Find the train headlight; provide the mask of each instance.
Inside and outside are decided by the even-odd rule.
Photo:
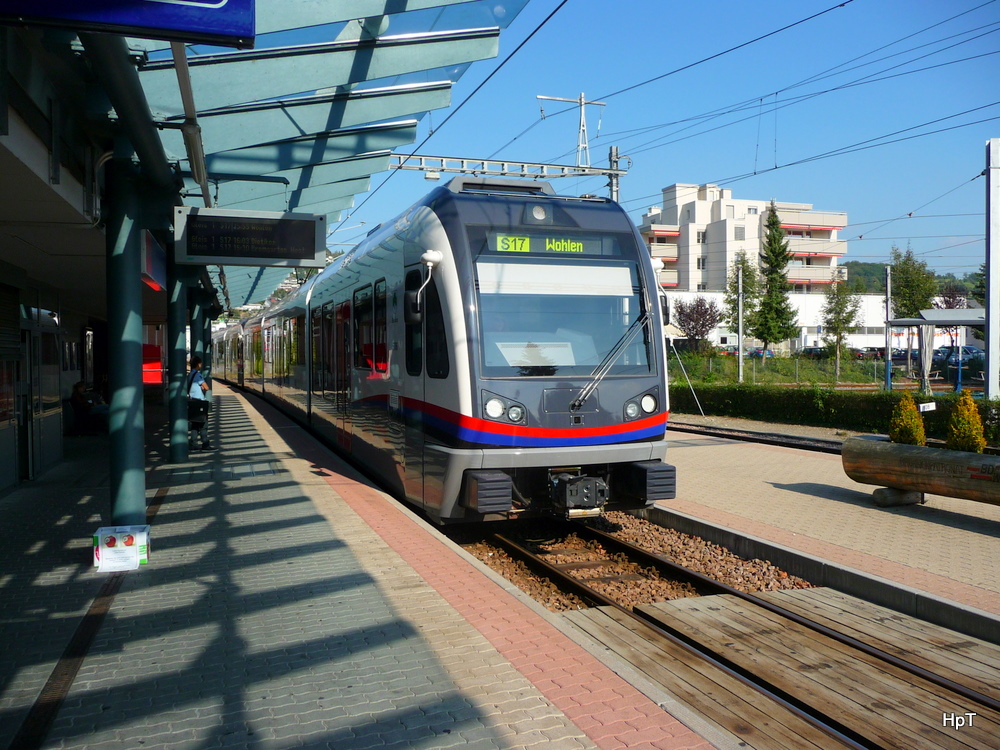
[[[512,405],[507,411],[507,416],[510,421],[516,423],[522,421],[524,417],[524,408],[518,405]]]
[[[634,419],[638,417],[640,412],[640,407],[638,403],[634,401],[631,401],[626,404],[625,409],[625,415],[627,419]]]
[[[658,406],[656,398],[652,394],[647,394],[642,397],[640,402],[642,410],[647,414],[651,414],[655,412]]]
[[[504,414],[505,410],[505,404],[499,398],[490,398],[485,405],[485,412],[490,418],[497,419],[501,418]]]

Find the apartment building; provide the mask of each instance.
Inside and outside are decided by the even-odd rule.
[[[639,228],[658,268],[663,288],[684,291],[719,291],[725,288],[728,270],[741,250],[754,262],[759,257],[770,200],[733,199],[732,191],[712,184],[698,185],[677,183],[662,190],[662,206],[652,207],[642,218]],[[838,232],[848,224],[845,212],[815,211],[811,204],[776,202],[776,208],[787,237],[792,258],[787,270],[794,291],[800,293],[822,293],[833,280],[846,277],[846,269],[838,266],[838,261],[847,251],[847,242],[838,238]]]

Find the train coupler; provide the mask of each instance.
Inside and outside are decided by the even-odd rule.
[[[557,512],[565,513],[568,518],[579,518],[600,516],[608,499],[608,486],[604,480],[594,477],[562,473],[552,477],[552,494],[553,506]]]

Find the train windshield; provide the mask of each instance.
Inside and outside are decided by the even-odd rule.
[[[638,264],[627,248],[636,244],[631,236],[597,235],[548,236],[544,235],[515,235],[489,232],[479,238],[476,268],[482,368],[485,377],[589,376],[622,342],[632,325],[646,314]],[[650,325],[647,320],[641,332],[631,338],[613,360],[607,375],[649,374],[652,370]]]

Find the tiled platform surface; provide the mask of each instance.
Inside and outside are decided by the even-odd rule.
[[[448,748],[707,748],[711,745],[571,640],[551,620],[349,470],[292,423],[258,401],[219,387],[211,429],[220,451],[193,454],[186,465],[167,465],[154,418],[149,439],[148,500],[159,505],[153,524],[151,565],[125,576],[87,652],[60,663],[78,669],[42,746],[54,748]],[[67,462],[0,498],[0,520],[8,531],[0,559],[2,665],[0,699],[0,748],[9,745],[31,708],[52,700],[56,692],[39,694],[78,627],[95,617],[88,609],[107,578],[90,567],[90,535],[108,519],[107,439],[98,437],[67,440]]]

